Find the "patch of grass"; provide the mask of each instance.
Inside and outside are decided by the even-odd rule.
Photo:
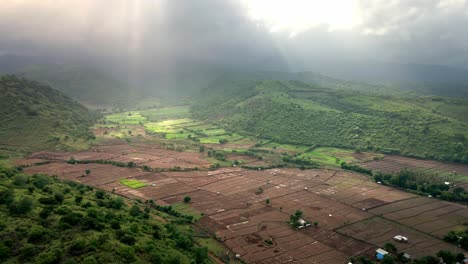
[[[147,184],[138,180],[134,179],[121,179],[119,182],[124,185],[131,188],[136,189],[140,188],[148,186],[147,185]]]
[[[127,111],[129,112],[125,112],[108,115],[104,118],[108,122],[126,125],[136,125],[147,121],[147,118],[143,116],[140,112],[136,111]]]
[[[172,205],[173,209],[185,215],[193,216],[193,218],[196,222],[197,221],[203,217],[202,213],[190,206],[190,204],[181,202],[182,203],[177,203]]]

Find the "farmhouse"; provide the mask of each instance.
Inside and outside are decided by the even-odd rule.
[[[388,252],[380,248],[376,250],[376,257],[378,260],[382,260],[384,257],[384,256],[388,254]]]
[[[393,239],[396,241],[405,243],[408,242],[408,238],[404,236],[400,235],[396,235]]]
[[[303,219],[299,219],[298,222],[299,226],[298,224],[298,228],[310,227],[309,226],[311,225],[310,222],[307,221]]]

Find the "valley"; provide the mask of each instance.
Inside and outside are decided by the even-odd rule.
[[[388,243],[394,244],[400,252],[408,253],[414,258],[437,254],[441,249],[456,253],[465,252],[462,248],[443,240],[450,230],[465,230],[468,222],[468,209],[464,203],[453,203],[380,183],[368,175],[341,169],[342,162],[384,173],[398,172],[402,169],[431,173],[434,184],[450,180],[451,188],[467,186],[468,166],[458,163],[445,163],[373,152],[332,147],[315,147],[282,143],[232,130],[220,123],[195,118],[187,104],[106,114],[91,128],[96,137],[89,150],[68,152],[56,151],[35,152],[24,158],[12,161],[15,166],[21,166],[27,175],[42,174],[57,175],[58,179],[77,182],[143,202],[153,201],[160,206],[171,206],[177,211],[194,217],[193,225],[212,235],[212,240],[229,248],[231,259],[251,263],[343,263],[353,256],[366,256],[373,260],[376,248],[382,248]],[[300,229],[291,228],[289,217],[299,210],[305,220],[316,224]],[[393,236],[402,235],[410,240],[406,243],[395,242]],[[211,256],[221,259],[225,258],[225,251],[219,251]],[[182,202],[186,196],[191,198],[189,203]]]

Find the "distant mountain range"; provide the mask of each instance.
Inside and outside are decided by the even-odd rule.
[[[156,69],[142,69],[134,76],[124,70],[116,71],[114,66],[107,67],[100,65],[87,65],[63,62],[53,58],[11,55],[2,55],[0,59],[0,73],[15,73],[38,81],[45,82],[84,103],[102,105],[124,105],[143,96],[161,94],[159,95],[196,93],[202,89],[225,80],[296,80],[320,86],[371,90],[372,89],[384,90],[389,88],[445,96],[460,97],[468,97],[468,70],[460,68],[436,65],[404,64],[360,62],[344,62],[332,61],[316,62],[297,67],[308,71],[291,72],[286,70],[282,67],[277,71],[261,69],[272,69],[275,65],[267,65],[263,66],[249,64],[242,68],[238,66],[229,67],[225,65],[183,65],[165,72],[152,72]],[[132,83],[128,80],[132,77],[137,80]]]

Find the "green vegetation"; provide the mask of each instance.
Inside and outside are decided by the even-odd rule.
[[[0,108],[0,145],[12,147],[16,150],[30,150],[59,149],[63,150],[74,149],[82,149],[88,147],[90,140],[94,139],[94,135],[88,129],[94,123],[97,118],[97,114],[91,112],[81,105],[51,87],[9,75],[0,77],[0,101],[2,102]]]
[[[214,121],[231,131],[237,131],[263,139],[269,139],[276,143],[309,146],[324,146],[351,149],[365,150],[387,154],[393,154],[459,162],[468,162],[468,124],[460,113],[468,112],[467,103],[461,99],[451,99],[436,97],[402,94],[396,91],[377,91],[353,90],[338,88],[324,88],[295,81],[274,81],[246,82],[227,83],[206,89],[191,108],[195,118]],[[452,112],[450,107],[445,106],[457,103],[457,110]],[[332,164],[334,160],[328,160],[327,163]]]
[[[463,231],[458,231],[452,230],[447,233],[444,237],[444,240],[450,243],[452,243],[456,245],[460,245],[463,249],[468,250],[468,229]]]
[[[136,189],[140,188],[148,186],[147,185],[147,184],[138,180],[134,179],[121,179],[119,182],[124,185],[131,188]]]
[[[463,187],[455,187],[452,183],[441,177],[432,173],[413,171],[404,169],[397,173],[390,174],[376,173],[372,174],[375,181],[384,184],[405,189],[416,194],[434,197],[453,202],[468,203],[468,194]]]
[[[176,212],[170,207],[157,205],[151,201],[145,204],[135,203],[112,194],[73,182],[61,181],[56,178],[43,175],[26,176],[15,170],[0,168],[0,226],[0,262],[5,263],[186,263],[207,263],[208,259],[207,247],[197,245],[190,224],[191,218]]]
[[[181,203],[177,203],[172,205],[173,210],[174,210],[184,215],[192,217],[193,221],[197,221],[203,217],[203,214],[197,210],[190,206],[190,204],[185,202]]]

